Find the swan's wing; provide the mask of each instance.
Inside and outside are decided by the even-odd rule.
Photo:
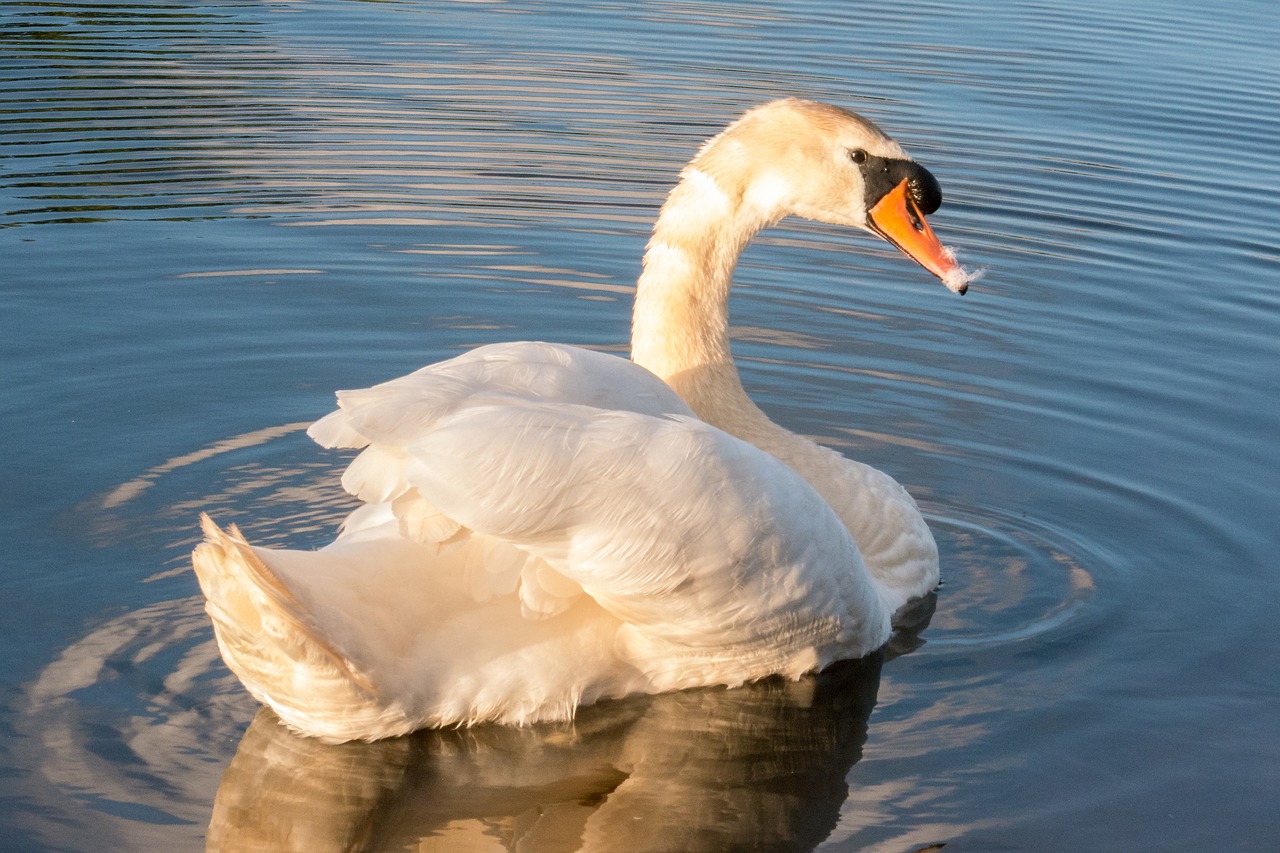
[[[310,426],[307,434],[324,447],[366,450],[350,465],[343,479],[345,489],[369,503],[393,501],[408,489],[402,475],[406,457],[405,448],[441,418],[467,407],[505,400],[578,405],[662,415],[666,414],[693,415],[682,399],[656,375],[624,358],[568,346],[537,342],[515,342],[485,346],[371,388],[338,392],[339,409]],[[397,516],[406,517],[408,505]]]
[[[469,586],[480,601],[518,589],[526,616],[548,616],[563,611],[581,592],[579,588],[541,560],[529,560],[528,554],[502,542],[474,537],[457,520],[428,502],[406,476],[413,459],[409,448],[443,419],[469,408],[529,404],[578,405],[659,415],[693,415],[682,399],[657,376],[623,358],[567,346],[533,341],[489,345],[368,389],[338,392],[339,409],[314,424],[307,432],[321,445],[362,450],[342,475],[343,488],[366,503],[344,521],[341,537],[375,538],[396,534],[428,545],[464,541],[476,559],[468,563]]]
[[[538,557],[555,576],[578,586],[630,627],[623,635],[628,656],[664,689],[705,681],[708,671],[722,684],[778,671],[796,675],[840,657],[872,651],[888,638],[888,621],[849,532],[806,481],[769,455],[696,419],[521,401],[465,407],[441,419],[407,446],[406,481],[429,503],[470,530]]]

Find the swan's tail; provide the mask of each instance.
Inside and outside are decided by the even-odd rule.
[[[349,740],[368,730],[369,717],[384,718],[388,715],[373,685],[344,655],[325,641],[312,616],[233,525],[224,532],[204,513],[200,518],[206,540],[193,551],[192,560],[223,660],[256,699],[270,706],[287,724],[303,733],[335,741]]]

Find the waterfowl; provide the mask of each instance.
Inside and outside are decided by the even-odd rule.
[[[756,233],[789,215],[864,229],[889,241],[960,294],[971,279],[925,221],[942,203],[938,182],[891,138],[857,114],[821,103],[787,98],[751,110],[701,147],[664,203],[645,254],[634,302],[631,360],[559,344],[522,342],[486,346],[368,389],[338,392],[338,408],[307,431],[321,446],[359,450],[341,480],[361,502],[331,544],[313,552],[255,548],[233,527],[224,532],[206,516],[193,563],[223,658],[247,689],[293,729],[328,741],[375,740],[426,727],[567,720],[578,706],[604,698],[711,685],[738,685],[776,674],[792,678],[874,652],[890,638],[892,614],[939,582],[937,547],[912,497],[889,476],[779,427],[749,400],[730,354],[727,301],[737,257]]]

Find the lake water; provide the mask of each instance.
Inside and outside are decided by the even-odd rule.
[[[947,851],[1272,850],[1280,846],[1280,633],[1276,626],[1280,491],[1280,19],[1271,0],[1019,2],[465,2],[0,1],[0,426],[8,446],[0,508],[0,848],[22,850],[340,850],[903,851],[947,841]],[[931,622],[886,657],[809,680],[606,703],[583,712],[575,727],[430,732],[382,744],[325,747],[288,734],[257,708],[219,661],[188,562],[202,509],[264,544],[321,545],[349,505],[335,481],[344,460],[311,445],[301,430],[331,407],[333,389],[366,386],[485,342],[537,338],[625,352],[630,298],[649,224],[676,172],[701,141],[747,107],[784,94],[836,101],[876,119],[939,177],[946,197],[934,229],[987,275],[961,300],[884,244],[843,230],[788,220],[747,251],[732,305],[736,352],[747,388],[778,421],[892,473],[916,494],[940,540],[944,579]]]

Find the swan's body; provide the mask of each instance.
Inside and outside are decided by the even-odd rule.
[[[565,346],[529,342],[488,346],[373,388],[339,394],[340,408],[309,431],[324,446],[362,448],[342,480],[363,501],[332,544],[316,552],[262,550],[204,520],[207,537],[193,557],[224,658],[252,693],[298,731],[332,740],[375,739],[427,726],[567,719],[577,706],[600,698],[713,684],[735,685],[776,673],[792,677],[877,650],[888,639],[893,612],[938,583],[937,548],[914,502],[892,478],[781,429],[747,399],[729,352],[727,302],[735,259],[754,234],[789,213],[877,230],[963,293],[966,278],[922,221],[940,200],[933,179],[872,125],[842,110],[808,102],[782,101],[754,110],[706,145],[686,170],[659,217],[636,292],[632,361]],[[881,199],[896,200],[898,213],[881,213]]]

